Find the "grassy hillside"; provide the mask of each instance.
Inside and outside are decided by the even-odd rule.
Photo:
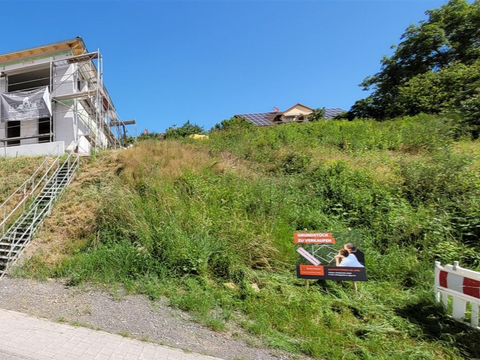
[[[235,127],[213,133],[208,141],[146,141],[120,153],[103,153],[83,165],[80,175],[38,237],[43,242],[18,271],[22,275],[66,278],[71,285],[87,281],[102,284],[120,284],[128,290],[146,294],[152,298],[167,295],[172,305],[193,312],[198,320],[215,329],[222,330],[236,323],[268,345],[319,358],[457,359],[480,357],[479,333],[449,319],[433,302],[433,261],[451,262],[458,259],[465,266],[480,269],[479,242],[480,216],[480,143],[454,139],[455,129],[446,121],[438,117],[419,116],[383,123],[365,121],[292,124],[262,129]],[[369,279],[355,294],[350,283],[314,282],[307,288],[302,280],[296,279],[294,271],[296,256],[292,240],[294,231],[304,230],[333,232],[335,237],[358,244],[365,251]],[[76,206],[86,211],[71,211]]]
[[[31,175],[43,161],[44,157],[27,158],[23,157],[15,158],[8,158],[0,157],[0,204],[4,202],[7,197],[28,179]]]

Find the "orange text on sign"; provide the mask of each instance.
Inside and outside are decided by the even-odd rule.
[[[332,237],[332,233],[294,233],[294,242],[297,243],[323,244],[328,244],[335,243],[335,239]]]
[[[300,270],[300,275],[315,276],[323,276],[324,274],[324,267],[322,266],[302,265],[299,266]]]

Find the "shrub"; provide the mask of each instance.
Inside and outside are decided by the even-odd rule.
[[[189,135],[198,134],[204,134],[204,132],[203,128],[198,125],[190,123],[189,119],[185,124],[179,127],[178,128],[174,125],[166,130],[165,135],[164,134],[165,139],[176,139],[188,137]]]
[[[212,130],[230,130],[237,131],[241,129],[252,129],[256,126],[250,122],[243,117],[231,117],[233,118],[223,120],[219,124],[215,124]]]

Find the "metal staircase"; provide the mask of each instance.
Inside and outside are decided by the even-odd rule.
[[[73,176],[79,165],[79,159],[77,154],[70,154],[66,159],[62,161],[59,155],[54,160],[50,159],[51,163],[44,162],[31,178],[14,193],[23,193],[22,200],[14,208],[12,212],[7,215],[5,210],[7,201],[13,198],[12,196],[1,206],[4,207],[4,216],[0,225],[2,228],[2,235],[0,239],[0,279],[4,276],[9,268],[19,257],[22,251],[32,238],[35,232],[41,224],[46,216],[50,214],[53,204],[59,197],[71,181]],[[17,219],[13,220],[15,211],[21,207],[19,206],[23,206],[23,211]],[[5,225],[9,218],[12,223],[8,228]],[[27,184],[32,186],[27,192]],[[39,192],[35,189],[40,189],[40,185],[44,185]],[[43,172],[38,171],[44,166]],[[38,175],[36,179],[34,175]],[[29,202],[28,206],[25,202]]]

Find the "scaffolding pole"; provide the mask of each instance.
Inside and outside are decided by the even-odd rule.
[[[47,83],[51,98],[51,115],[49,119],[49,134],[39,134],[39,138],[49,136],[50,143],[57,139],[55,132],[56,123],[61,121],[60,116],[69,112],[73,112],[72,124],[74,148],[78,148],[83,124],[89,134],[82,134],[90,143],[95,152],[101,149],[122,147],[122,137],[132,136],[124,125],[122,135],[119,123],[112,130],[112,123],[121,121],[116,111],[109,95],[103,83],[103,58],[98,48],[95,52],[82,54],[60,59],[50,57],[49,62],[43,67],[25,66],[25,72],[40,71],[40,77],[19,81],[15,83],[9,82],[9,76],[24,73],[16,71],[5,75],[5,92],[15,85],[23,91],[27,88],[32,89],[38,88],[39,83]],[[8,134],[5,133],[5,139],[0,139],[4,144],[4,148],[8,142]],[[66,72],[59,71],[60,67],[66,67]],[[48,82],[46,75],[48,65]],[[70,89],[65,93],[64,88]],[[135,124],[135,138],[136,136],[136,122]],[[5,124],[5,132],[8,130]]]

